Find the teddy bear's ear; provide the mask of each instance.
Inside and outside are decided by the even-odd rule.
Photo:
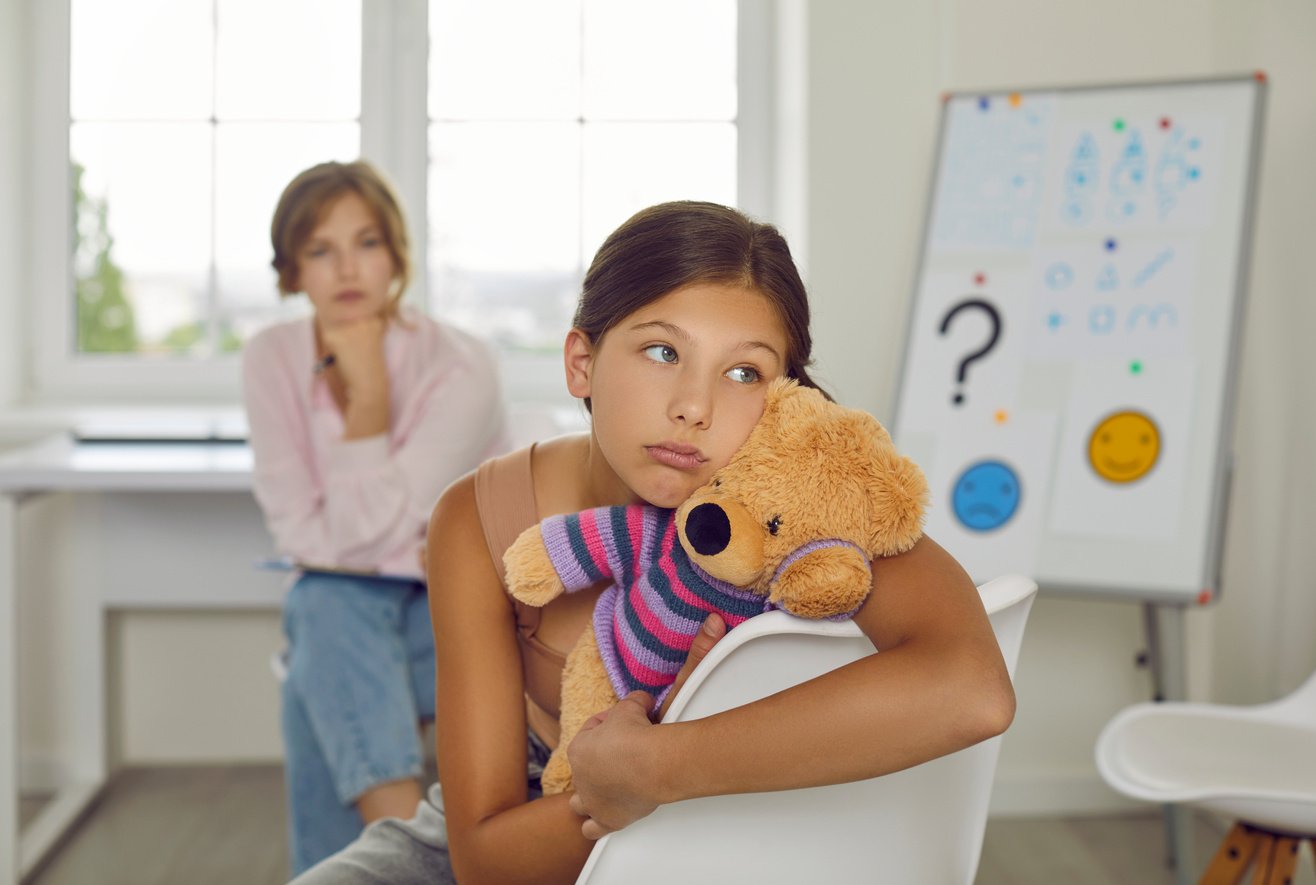
[[[928,487],[921,469],[911,460],[899,454],[888,441],[876,474],[869,549],[875,556],[888,556],[903,552],[911,548],[921,536],[924,510],[928,495]]]

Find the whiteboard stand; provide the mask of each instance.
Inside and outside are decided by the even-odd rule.
[[[1119,597],[1143,604],[1155,700],[1185,700],[1185,608],[1218,600],[1236,385],[1267,80],[1259,71],[1207,79],[945,94],[893,420],[895,443],[922,464],[934,501],[925,528],[979,581],[1004,572],[1029,574],[1049,593]],[[1191,856],[1187,813],[1166,809],[1167,849],[1179,883],[1186,883]]]
[[[1185,604],[1148,602],[1143,605],[1144,621],[1148,646],[1148,662],[1152,677],[1153,698],[1155,702],[1186,700],[1186,681]],[[1190,885],[1197,880],[1191,877],[1192,837],[1190,809],[1174,803],[1163,805],[1166,834],[1166,858],[1175,871],[1176,885]]]

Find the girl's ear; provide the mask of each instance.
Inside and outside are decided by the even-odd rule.
[[[573,397],[583,399],[591,396],[591,382],[594,352],[594,348],[585,332],[576,327],[569,331],[564,344],[564,359],[567,387]]]

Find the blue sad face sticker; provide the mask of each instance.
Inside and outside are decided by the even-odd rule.
[[[984,532],[995,530],[1009,521],[1017,512],[1021,497],[1021,487],[1018,476],[1012,468],[1000,461],[986,460],[971,465],[961,473],[954,486],[951,501],[954,514],[961,524],[971,531]]]

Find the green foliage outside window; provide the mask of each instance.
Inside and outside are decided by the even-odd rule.
[[[135,318],[131,302],[127,298],[122,270],[115,264],[112,256],[113,238],[109,231],[107,202],[86,194],[82,183],[84,168],[76,163],[72,166],[74,201],[73,247],[77,309],[77,342],[79,352],[103,353],[134,352],[139,348]]]

